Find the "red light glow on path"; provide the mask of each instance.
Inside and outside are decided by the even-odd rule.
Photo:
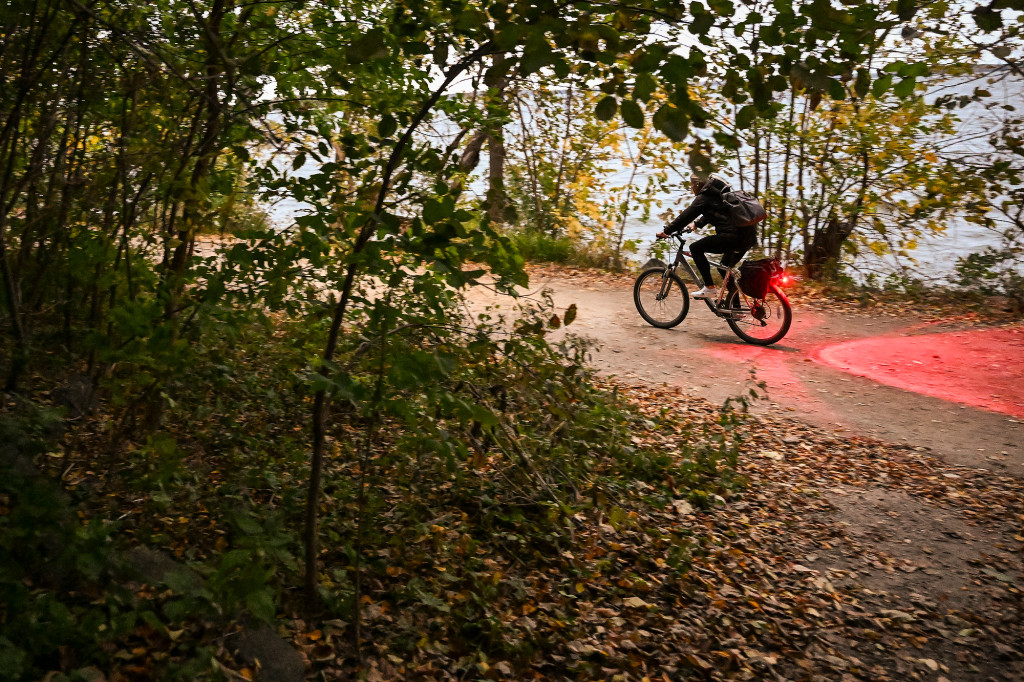
[[[894,387],[1019,418],[1024,418],[1024,328],[990,329],[893,337],[878,337],[856,340],[822,348],[815,353],[816,358],[826,365]]]
[[[809,389],[793,370],[790,363],[798,359],[792,357],[776,348],[755,346],[744,344],[718,344],[708,349],[709,354],[724,361],[731,362],[741,362],[755,369],[757,380],[766,382],[769,387],[768,397],[773,400],[781,398],[786,404],[806,408],[811,405],[826,418],[838,420],[831,408]]]

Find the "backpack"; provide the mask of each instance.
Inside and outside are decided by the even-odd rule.
[[[782,271],[782,265],[774,258],[764,258],[759,260],[743,262],[739,269],[740,273],[739,284],[740,288],[747,296],[757,299],[762,299],[766,296],[769,286],[776,275]]]
[[[768,217],[766,211],[760,203],[757,198],[747,192],[738,190],[723,192],[721,196],[724,207],[735,225],[743,227],[752,226]]]
[[[741,227],[749,227],[766,219],[767,213],[756,197],[742,190],[733,190],[727,181],[713,173],[701,191],[719,195],[722,203],[723,212],[727,214],[732,224]]]

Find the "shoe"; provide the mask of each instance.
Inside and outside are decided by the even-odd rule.
[[[715,300],[718,296],[718,291],[717,287],[711,286],[705,286],[692,294],[692,298],[697,299]]]

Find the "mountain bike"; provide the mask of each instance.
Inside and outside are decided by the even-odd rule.
[[[716,316],[725,320],[734,333],[745,342],[765,346],[775,343],[785,336],[792,324],[792,310],[788,300],[779,287],[788,277],[780,270],[772,274],[764,296],[749,296],[741,285],[741,261],[732,268],[709,259],[709,264],[725,274],[716,300],[702,299]],[[698,289],[703,285],[694,267],[685,257],[692,255],[685,250],[686,240],[682,235],[691,233],[678,233],[669,236],[678,243],[675,259],[671,265],[658,264],[643,271],[638,277],[633,287],[634,301],[639,314],[651,325],[664,329],[675,327],[684,320],[689,310],[690,292],[676,271],[681,267]]]

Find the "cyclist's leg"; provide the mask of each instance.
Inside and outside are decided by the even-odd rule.
[[[721,260],[722,264],[730,268],[736,265],[742,258],[749,249],[748,242],[738,235],[727,234],[722,236],[729,239],[728,245],[728,249],[724,251]],[[736,284],[734,279],[730,277],[728,281],[726,300],[733,300],[733,307],[740,307],[740,297],[731,297],[732,292],[736,290]],[[726,273],[725,269],[719,268],[719,271],[724,279]]]
[[[736,242],[732,235],[715,234],[704,237],[690,244],[690,252],[696,267],[704,282],[704,286],[714,286],[709,263],[705,253],[724,253],[733,249]]]
[[[736,265],[742,258],[748,249],[729,251],[723,255],[721,262],[730,268]],[[726,300],[731,300],[734,308],[741,308],[741,299],[739,296],[733,297],[732,295],[737,286],[735,281],[731,276],[728,281]],[[719,269],[724,277],[726,271]]]

